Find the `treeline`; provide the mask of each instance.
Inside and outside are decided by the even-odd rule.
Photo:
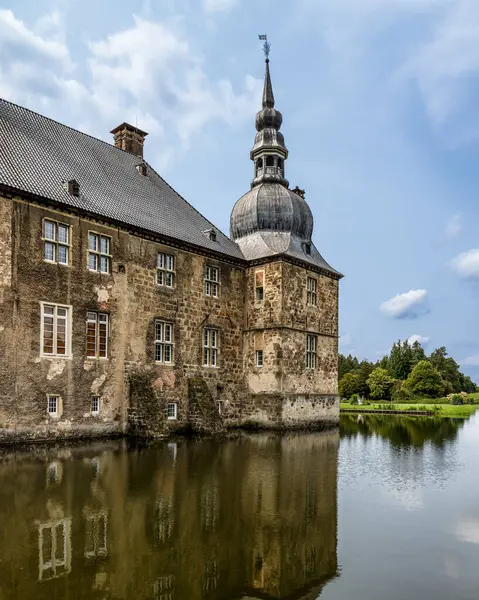
[[[367,398],[404,401],[413,396],[436,398],[450,394],[463,392],[472,393],[477,391],[477,387],[471,379],[460,371],[458,363],[448,355],[445,347],[440,347],[427,356],[420,343],[415,341],[411,346],[408,342],[399,341],[393,345],[390,353],[375,363],[364,360],[360,362],[356,357],[339,354],[339,391],[341,398],[350,398],[356,394]]]

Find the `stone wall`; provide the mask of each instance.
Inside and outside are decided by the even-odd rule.
[[[2,354],[0,373],[1,404],[0,409],[0,425],[11,431],[37,429],[44,436],[59,435],[66,430],[82,432],[86,429],[125,432],[129,402],[128,371],[147,368],[153,389],[163,410],[168,402],[178,402],[178,420],[167,422],[166,427],[174,430],[184,427],[188,418],[188,377],[203,376],[213,398],[222,400],[227,420],[237,418],[240,411],[244,385],[242,379],[242,340],[244,309],[244,269],[211,257],[199,255],[144,239],[125,231],[59,211],[45,208],[16,198],[12,210],[14,259],[12,285],[18,302],[16,328],[11,324],[12,304],[5,308],[0,325],[6,346]],[[72,306],[72,359],[42,358],[40,353],[40,301]],[[42,221],[46,217],[71,226],[72,240],[72,258],[70,266],[45,263],[43,259]],[[110,314],[109,359],[86,359],[86,315],[87,311],[102,311]],[[87,270],[88,231],[111,237],[112,269],[108,276]],[[154,348],[154,319],[166,320],[174,325],[174,364],[155,364]],[[158,251],[174,254],[176,263],[176,284],[173,289],[157,286],[156,269]],[[203,327],[215,327],[219,333],[219,359],[217,368],[204,368],[202,361]],[[220,298],[206,297],[204,293],[204,271],[207,264],[220,268]],[[55,419],[47,415],[47,394],[59,394],[63,408],[61,418]],[[3,197],[0,201],[3,239],[8,238],[8,212],[11,202]],[[100,416],[90,416],[92,394],[102,396]],[[12,388],[12,373],[16,373],[16,388]],[[0,273],[9,273],[1,264]]]

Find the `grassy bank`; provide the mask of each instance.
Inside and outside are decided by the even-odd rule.
[[[454,405],[442,403],[431,403],[430,398],[428,402],[400,403],[383,402],[373,403],[366,405],[352,405],[349,403],[341,403],[340,406],[341,411],[348,412],[352,412],[377,411],[392,410],[409,414],[414,414],[418,412],[429,412],[438,417],[446,417],[467,418],[479,408],[479,405]]]

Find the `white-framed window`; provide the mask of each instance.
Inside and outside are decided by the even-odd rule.
[[[88,269],[91,271],[107,274],[111,272],[111,238],[90,231],[88,235]]]
[[[70,572],[71,568],[71,518],[39,524],[38,529],[39,537],[38,541],[39,549],[39,580],[50,579]]]
[[[169,287],[170,288],[174,287],[175,277],[175,259],[174,255],[159,253],[157,257],[157,284],[161,286]]]
[[[177,418],[178,406],[176,402],[171,402],[167,404],[167,419],[170,420],[177,420]]]
[[[211,328],[205,328],[203,334],[203,366],[208,367],[218,367],[218,355],[219,345],[218,341],[219,333],[217,329]]]
[[[164,321],[156,320],[155,323],[155,361],[159,363],[169,364],[173,363],[174,354],[173,350],[174,346],[173,337],[173,324]]]
[[[71,306],[52,304],[41,302],[41,355],[47,357],[71,357]]]
[[[263,367],[263,350],[256,350],[256,366],[259,367]]]
[[[85,543],[84,556],[87,558],[93,558],[101,556],[106,556],[108,553],[108,516],[107,512],[102,512],[85,517]]]
[[[317,279],[312,277],[307,277],[307,304],[313,306],[317,306]]]
[[[96,395],[92,395],[91,398],[91,415],[93,416],[97,416],[100,414],[101,400],[100,396]]]
[[[211,266],[206,266],[205,271],[205,296],[218,297],[219,295],[219,278],[220,272],[219,268]]]
[[[108,314],[89,311],[87,312],[86,333],[86,352],[88,358],[108,358],[108,328],[109,318]]]
[[[255,272],[255,301],[258,303],[262,303],[264,298],[264,270],[260,270]]]
[[[311,369],[315,369],[317,361],[317,336],[308,334],[306,336],[306,368]]]
[[[42,237],[44,249],[44,261],[49,262],[65,265],[70,265],[70,253],[71,239],[70,226],[53,220],[43,219],[43,235]]]
[[[52,417],[58,417],[60,414],[60,396],[58,395],[49,395],[51,394],[47,395],[47,410],[48,414]]]

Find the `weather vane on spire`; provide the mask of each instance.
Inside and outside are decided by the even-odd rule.
[[[268,43],[266,34],[261,34],[258,36],[259,40],[264,41],[263,49],[266,59],[269,59],[271,44]]]

